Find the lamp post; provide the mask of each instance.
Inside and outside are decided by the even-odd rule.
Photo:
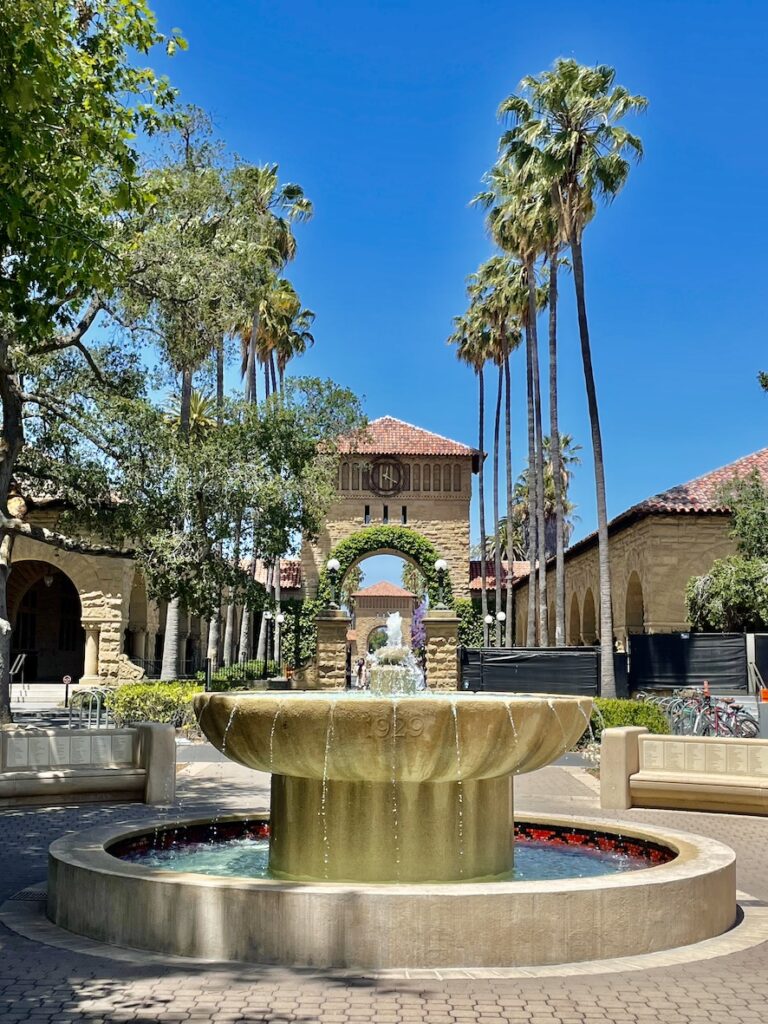
[[[271,610],[267,609],[263,613],[266,624],[265,635],[265,648],[262,678],[266,680],[268,675],[268,668],[270,644],[270,623],[273,617],[273,614]]]
[[[338,610],[339,606],[336,600],[336,591],[339,569],[340,571],[340,562],[337,558],[332,558],[327,561],[326,568],[328,573],[330,586],[330,603],[329,608],[333,610]]]
[[[502,647],[503,625],[506,619],[506,614],[503,610],[496,613],[497,628],[496,631],[496,641],[497,647]]]
[[[434,568],[437,574],[438,583],[437,602],[434,610],[448,610],[445,601],[445,575],[448,568],[448,564],[446,560],[439,558],[434,562]]]
[[[282,676],[282,627],[285,620],[285,614],[280,611],[275,615],[275,660],[279,675]]]
[[[483,636],[484,641],[483,646],[487,648],[490,644],[490,628],[493,622],[493,617],[491,614],[487,614],[484,618],[484,638]]]

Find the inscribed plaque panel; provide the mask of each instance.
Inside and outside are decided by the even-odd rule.
[[[8,736],[6,739],[6,763],[8,768],[20,768],[27,767],[29,763],[28,738],[24,736]]]
[[[65,736],[52,736],[49,740],[50,762],[53,765],[64,765],[70,763],[70,738]]]
[[[640,743],[641,767],[649,769],[663,769],[664,763],[663,741],[641,738]]]
[[[730,744],[727,749],[727,768],[728,774],[735,775],[746,775],[748,772],[748,753],[745,746],[740,744],[732,746]]]
[[[703,743],[692,742],[685,744],[685,767],[687,771],[696,772],[704,772],[706,769],[706,763],[705,752]]]
[[[707,743],[705,750],[706,754],[706,768],[708,773],[715,774],[725,774],[727,767],[726,745],[722,743]]]
[[[757,745],[749,748],[749,768],[750,774],[763,777],[768,776],[768,747],[761,745]]]
[[[91,763],[91,737],[87,735],[72,735],[70,742],[70,763],[74,765],[86,765]]]
[[[667,741],[664,745],[664,766],[667,771],[683,771],[685,768],[685,744],[679,741]]]
[[[92,763],[101,765],[102,764],[111,764],[111,738],[108,734],[107,736],[93,736],[91,740],[91,747]]]
[[[111,738],[112,763],[131,764],[133,760],[133,739],[130,734],[126,735],[115,734]]]
[[[46,735],[44,736],[31,736],[29,739],[29,762],[32,767],[48,767],[50,764],[50,738]]]

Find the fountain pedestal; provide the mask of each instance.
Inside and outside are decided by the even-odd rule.
[[[348,782],[272,775],[270,871],[275,877],[298,880],[424,883],[428,882],[465,881],[507,877],[512,868],[514,832],[512,776],[507,775],[490,779],[431,783],[403,782]]]

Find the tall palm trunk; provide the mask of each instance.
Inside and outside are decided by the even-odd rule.
[[[217,339],[216,348],[216,415],[217,425],[220,430],[223,426],[224,390],[224,374],[225,366],[224,339],[222,335]]]
[[[544,510],[543,428],[542,423],[540,376],[537,327],[536,318],[536,287],[534,263],[530,258],[527,262],[528,286],[528,314],[531,327],[532,366],[535,419],[535,438],[536,516],[538,560],[539,645],[545,647],[549,646],[547,588],[546,567],[546,528]]]
[[[278,389],[275,365],[274,352],[270,350],[268,362],[269,364],[269,369],[273,393],[277,393]]]
[[[221,619],[220,608],[217,607],[209,622],[206,656],[212,663],[212,667],[215,671],[219,666],[219,654],[221,631]]]
[[[177,595],[171,599],[167,606],[160,677],[161,681],[177,680],[179,672],[180,648],[180,633],[181,601]]]
[[[601,433],[592,360],[586,307],[583,256],[581,240],[574,231],[570,237],[583,367],[589,412],[594,462],[598,534],[600,609],[601,687],[602,697],[615,697],[616,691],[613,658],[613,620],[605,475]]]
[[[529,317],[525,328],[526,344],[526,368],[528,455],[527,482],[528,486],[528,558],[529,564],[527,614],[526,647],[536,646],[536,560],[537,548],[536,507],[537,475],[535,471],[535,418],[533,376],[532,339]]]
[[[236,659],[236,630],[237,626],[236,613],[235,593],[230,592],[227,602],[225,621],[225,628],[223,650],[223,657],[224,665],[228,666],[234,663]],[[239,567],[240,561],[241,534],[242,528],[242,514],[240,514],[235,524],[233,557],[235,566]]]
[[[273,639],[274,648],[273,659],[277,664],[278,673],[280,673],[280,667],[279,663],[281,655],[281,625],[278,621],[278,616],[281,611],[281,559],[278,557],[274,575],[275,610],[274,641]]]
[[[181,635],[180,624],[182,609],[179,597],[172,597],[167,606],[160,679],[171,680],[178,678],[180,666]],[[191,367],[184,367],[181,372],[181,384],[179,430],[182,437],[189,438],[190,427],[193,372]]]
[[[510,354],[508,349],[505,354],[504,365],[505,387],[505,454],[507,549],[508,569],[507,573],[506,596],[505,647],[512,648],[514,632],[514,601],[513,578],[514,552],[512,547],[513,513],[512,445],[511,430],[511,383]]]
[[[560,647],[566,643],[565,626],[564,518],[563,495],[558,408],[557,330],[558,274],[558,246],[551,246],[549,257],[549,394],[550,416],[550,452],[554,491],[556,544],[555,589],[555,646]]]
[[[246,605],[244,605],[242,615],[238,648],[238,657],[241,662],[250,660],[253,654],[252,647],[252,637],[253,611]],[[257,561],[255,555],[255,536],[254,538],[254,549],[252,553],[250,572],[252,581],[257,578]]]
[[[481,610],[483,621],[483,647],[489,647],[489,633],[488,626],[485,620],[488,614],[487,585],[486,531],[485,516],[484,471],[484,419],[485,415],[484,374],[484,367],[480,366],[478,370],[478,383],[479,393],[478,408],[479,412],[478,425],[478,441],[479,461],[478,484],[480,532],[481,588]]]
[[[266,661],[267,655],[267,620],[262,613],[260,620],[259,632],[256,655],[258,661]],[[272,566],[267,567],[265,582],[265,589],[268,597],[272,589],[273,571]]]
[[[265,398],[269,399],[271,392],[271,382],[268,361],[265,359],[263,362],[263,368],[265,387]]]
[[[495,641],[497,648],[502,646],[502,624],[498,617],[502,602],[501,597],[501,554],[499,522],[499,465],[500,443],[500,425],[503,383],[503,366],[500,361],[498,369],[498,380],[494,424],[493,487],[493,509],[495,528],[494,561],[495,585],[495,606],[496,618]]]

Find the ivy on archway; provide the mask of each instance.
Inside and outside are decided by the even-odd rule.
[[[423,576],[431,606],[437,604],[440,598],[438,575],[434,567],[435,561],[442,557],[437,548],[421,534],[408,527],[388,525],[366,527],[340,541],[330,553],[329,557],[339,560],[338,586],[340,586],[346,574],[354,564],[366,557],[384,552],[390,552],[411,560]],[[320,575],[318,590],[318,597],[321,603],[326,604],[330,601],[330,585],[327,570],[323,569]],[[452,602],[452,593],[450,573],[445,573],[443,600],[449,607]]]

